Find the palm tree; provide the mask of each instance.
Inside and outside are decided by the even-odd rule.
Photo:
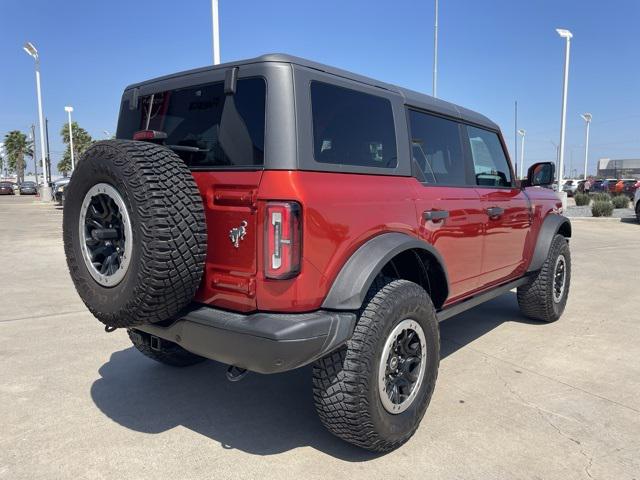
[[[72,127],[74,150],[74,157],[76,165],[79,160],[80,160],[82,155],[94,141],[89,133],[83,128],[79,126],[77,122],[72,122]],[[67,146],[62,158],[57,165],[57,170],[61,173],[66,174],[71,171],[71,158],[70,145],[69,128],[67,123],[65,123],[60,132],[63,141]]]
[[[16,172],[18,183],[22,183],[24,179],[25,160],[24,159],[25,154],[31,156],[33,155],[32,142],[29,142],[26,135],[18,130],[14,130],[5,135],[4,146],[8,163],[9,170]]]

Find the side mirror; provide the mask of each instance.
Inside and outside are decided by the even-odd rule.
[[[553,183],[555,178],[555,165],[551,162],[541,162],[533,164],[528,170],[527,178],[523,186],[538,186],[547,187]]]

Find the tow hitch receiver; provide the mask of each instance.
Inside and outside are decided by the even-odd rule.
[[[228,380],[232,382],[237,382],[241,380],[245,377],[248,372],[246,369],[240,368],[232,365],[228,367],[226,374]]]
[[[151,335],[150,338],[150,348],[156,351],[160,351],[161,349],[161,342],[160,338],[153,335]]]

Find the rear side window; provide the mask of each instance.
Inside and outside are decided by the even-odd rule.
[[[511,173],[508,162],[498,135],[494,132],[470,126],[466,126],[474,167],[476,185],[490,187],[508,187],[512,186]]]
[[[413,170],[417,172],[420,180],[424,183],[430,183],[455,186],[462,186],[472,184],[469,179],[461,141],[459,123],[448,119],[412,110],[409,110]]]
[[[126,105],[122,109],[119,121],[118,137],[131,139],[136,130],[155,130],[167,134],[163,144],[172,149],[192,168],[247,167],[263,166],[264,160],[265,113],[266,84],[263,78],[238,79],[236,94],[225,95],[223,82],[161,92],[141,97],[138,110],[129,110]]]
[[[395,168],[397,164],[397,153],[394,123],[391,103],[388,99],[333,85],[314,81],[310,85],[313,123],[314,157],[317,162],[367,167]]]

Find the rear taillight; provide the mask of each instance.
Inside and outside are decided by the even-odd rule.
[[[301,247],[301,209],[299,204],[295,202],[268,202],[266,206],[265,233],[265,277],[276,279],[285,279],[293,277],[299,273],[300,269]]]

